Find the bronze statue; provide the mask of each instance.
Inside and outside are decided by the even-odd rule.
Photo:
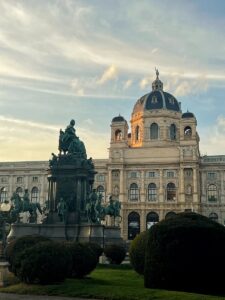
[[[60,219],[61,222],[65,222],[66,220],[67,213],[68,209],[67,205],[63,198],[61,196],[59,203],[57,205],[57,209],[58,215]]]

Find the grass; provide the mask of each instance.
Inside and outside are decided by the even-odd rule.
[[[162,300],[214,300],[225,299],[225,297],[202,295],[198,294],[163,290],[149,289],[145,289],[143,283],[143,278],[133,271],[130,267],[125,265],[115,267],[105,266],[100,266],[88,277],[82,280],[76,279],[67,279],[64,283],[55,285],[29,285],[22,283],[16,283],[15,279],[11,278],[12,285],[4,288],[0,288],[0,292],[16,293],[21,294],[52,295],[76,297],[96,298],[110,300]]]

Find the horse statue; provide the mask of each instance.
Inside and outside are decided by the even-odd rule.
[[[114,200],[113,201],[112,196],[110,196],[109,201],[109,205],[106,207],[105,207],[104,211],[105,215],[109,215],[109,216],[114,218],[114,223],[116,218],[119,218],[119,223],[121,222],[122,218],[120,214],[121,206],[121,202],[120,204],[119,200]]]
[[[30,202],[28,190],[26,188],[23,196],[23,201],[21,198],[18,193],[14,192],[12,198],[11,196],[12,207],[11,211],[11,215],[13,219],[16,219],[16,222],[19,222],[19,214],[23,212],[29,212],[30,216],[29,215],[28,222],[31,223],[36,223],[37,221],[37,211],[39,211],[42,215],[42,210],[40,204],[38,203],[34,203]]]

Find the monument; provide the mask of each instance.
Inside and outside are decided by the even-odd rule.
[[[93,241],[102,245],[112,243],[121,243],[120,230],[119,226],[115,226],[115,219],[121,220],[120,213],[120,202],[117,200],[113,200],[111,196],[108,205],[102,205],[102,195],[97,193],[93,187],[95,172],[94,166],[92,158],[87,158],[85,146],[76,134],[75,125],[75,121],[71,120],[69,124],[64,131],[60,128],[59,138],[58,155],[52,153],[52,157],[49,161],[48,176],[48,198],[45,206],[42,210],[38,203],[31,203],[29,199],[29,194],[26,189],[22,200],[16,191],[11,198],[12,203],[11,218],[14,222],[11,227],[10,233],[8,237],[9,240],[20,236],[26,235],[37,234],[49,237],[56,240],[74,240],[84,242]],[[27,224],[20,223],[20,213],[27,211],[30,213]],[[114,219],[114,226],[105,226],[101,224],[107,215]],[[42,224],[37,224],[37,210],[44,215]]]

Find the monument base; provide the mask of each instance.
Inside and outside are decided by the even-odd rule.
[[[123,242],[120,233],[120,228],[115,226],[106,226],[98,224],[88,224],[76,225],[68,224],[66,225],[60,222],[53,224],[26,224],[20,223],[11,225],[11,229],[7,239],[9,242],[14,239],[24,236],[31,235],[39,235],[44,236],[56,241],[62,241],[69,240],[67,241],[87,242],[91,242],[98,243],[102,248],[106,245],[113,244],[122,244]]]

